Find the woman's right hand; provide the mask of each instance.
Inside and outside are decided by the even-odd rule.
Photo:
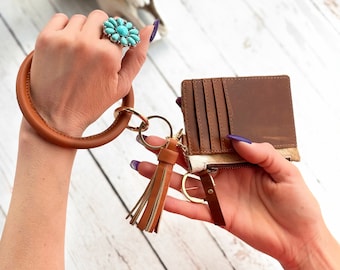
[[[277,259],[287,269],[332,269],[331,264],[340,267],[340,249],[339,245],[329,232],[323,220],[319,204],[306,185],[298,169],[291,163],[285,159],[269,143],[249,143],[238,141],[233,141],[234,148],[244,159],[258,166],[252,166],[235,169],[222,169],[214,178],[216,191],[223,214],[227,224],[224,228],[257,249]],[[168,197],[165,206],[165,210],[191,218],[209,222],[213,222],[208,205],[195,203]],[[187,182],[188,192],[191,196],[204,198],[204,192],[199,181],[191,177]],[[155,167],[152,163],[140,162],[137,169],[144,176],[151,178]],[[170,187],[181,190],[182,174],[173,173]],[[146,142],[156,145],[160,145],[160,139],[155,137],[148,137]],[[178,163],[185,167],[184,159],[180,156]],[[191,191],[190,187],[200,187]]]

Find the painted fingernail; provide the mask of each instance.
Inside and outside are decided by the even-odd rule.
[[[144,145],[144,143],[140,137],[139,133],[136,137],[136,141],[141,144]],[[148,139],[147,138],[147,136],[142,134],[144,140]]]
[[[155,20],[153,24],[154,26],[153,30],[151,34],[149,42],[150,41],[151,43],[154,39],[157,33],[160,21],[158,18],[157,20]]]
[[[252,141],[244,137],[237,135],[228,134],[227,137],[228,138],[232,140],[243,142],[250,144],[252,143]]]
[[[178,97],[176,100],[177,105],[180,107],[181,107],[182,103],[181,105],[182,102],[181,97]]]
[[[130,163],[130,167],[135,170],[138,171],[138,167],[140,163],[140,162],[136,160],[132,160]]]

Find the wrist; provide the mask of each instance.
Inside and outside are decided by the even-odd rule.
[[[299,253],[295,258],[295,260],[288,263],[281,263],[285,270],[317,270],[321,269],[330,270],[335,270],[340,268],[340,246],[336,239],[334,238],[326,227],[325,224],[321,234],[312,241],[303,244],[303,248],[300,249]]]
[[[80,126],[85,126],[85,124],[81,125],[81,124],[71,120],[64,111],[61,115],[59,115],[57,113],[53,113],[55,114],[49,116],[46,114],[41,113],[40,115],[41,117],[49,128],[53,130],[57,133],[63,134],[68,137],[81,137],[84,132],[86,128],[84,128]],[[72,114],[71,112],[69,115]]]
[[[43,138],[35,129],[35,128],[30,125],[24,117],[23,117],[20,129],[19,138],[19,146],[26,151],[33,151],[43,153],[44,149],[47,151],[51,151],[52,154],[55,150],[58,153],[72,153],[72,155],[75,155],[76,151],[76,149],[64,147],[60,146],[49,141]]]

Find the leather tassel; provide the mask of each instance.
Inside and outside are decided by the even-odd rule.
[[[177,148],[177,140],[173,138],[170,138],[165,146],[159,150],[158,159],[159,162],[154,174],[142,196],[128,215],[127,218],[131,217],[130,224],[135,225],[137,222],[137,226],[140,230],[144,230],[150,232],[157,232],[160,218],[163,210],[166,197],[174,164],[176,163],[178,155]],[[141,217],[139,221],[138,220],[141,214]]]

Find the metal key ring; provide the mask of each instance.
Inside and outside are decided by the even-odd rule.
[[[141,140],[142,144],[148,148],[152,149],[153,150],[157,150],[163,147],[168,143],[167,140],[164,144],[157,146],[151,145],[145,141],[144,137],[142,134],[143,131],[145,131],[144,122],[142,122],[138,130],[139,132],[139,137]],[[155,118],[158,118],[164,121],[168,125],[170,132],[169,137],[172,138],[173,136],[173,132],[172,127],[169,121],[165,118],[161,116],[157,115],[155,115],[147,117],[147,121],[148,120]]]
[[[190,196],[187,191],[186,184],[187,178],[190,176],[194,176],[198,177],[199,176],[189,173],[185,173],[187,174],[183,175],[182,182],[182,187],[181,191],[186,198],[190,201],[194,203],[205,203],[205,200],[203,199]]]
[[[147,130],[149,126],[149,122],[147,117],[146,117],[134,110],[134,108],[123,106],[119,107],[114,111],[114,116],[116,119],[118,115],[123,111],[128,112],[139,117],[142,121],[141,125],[138,127],[129,126],[129,124],[126,128],[133,131],[139,131],[141,126],[142,126],[142,131],[146,131]]]

